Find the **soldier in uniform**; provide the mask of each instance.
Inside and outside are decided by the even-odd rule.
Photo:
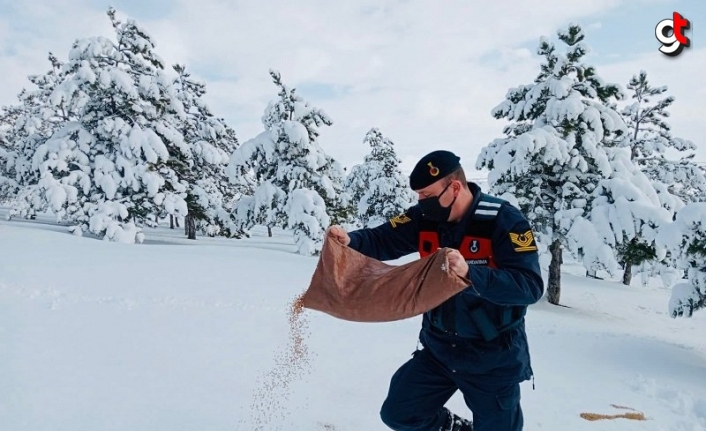
[[[392,260],[417,251],[423,257],[442,247],[453,248],[448,254],[450,271],[470,279],[471,285],[439,306],[424,314],[419,339],[422,346],[392,377],[388,394],[380,413],[382,421],[395,431],[518,431],[523,427],[519,383],[533,377],[524,322],[527,306],[538,301],[543,294],[543,284],[538,259],[537,247],[529,223],[519,210],[503,200],[482,193],[478,185],[466,181],[459,157],[449,151],[435,151],[421,158],[410,175],[410,186],[418,195],[418,203],[402,214],[375,228],[358,230],[348,233],[341,226],[332,226],[329,230],[340,242],[370,257],[380,260]],[[444,406],[457,390],[461,391],[467,405],[473,414],[473,423],[451,412]]]

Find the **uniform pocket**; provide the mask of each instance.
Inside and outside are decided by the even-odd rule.
[[[519,404],[520,400],[520,384],[515,384],[507,387],[500,391],[496,396],[497,402],[500,409],[505,411],[513,409]]]

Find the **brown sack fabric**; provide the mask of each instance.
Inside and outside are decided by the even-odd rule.
[[[470,285],[470,281],[449,272],[446,255],[447,249],[441,249],[428,257],[400,266],[392,266],[366,256],[342,244],[327,234],[317,266],[308,289],[301,298],[301,303],[304,307],[320,311],[341,319],[360,322],[384,322],[404,319],[421,314],[437,306]]]

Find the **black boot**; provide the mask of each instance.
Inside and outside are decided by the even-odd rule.
[[[441,427],[440,431],[473,431],[472,422],[466,419],[460,417],[452,413],[447,408],[442,409],[446,412],[447,416],[445,424]]]

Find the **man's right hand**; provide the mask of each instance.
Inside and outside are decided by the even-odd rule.
[[[348,234],[344,228],[335,224],[327,229],[327,233],[329,233],[337,240],[341,243],[347,247],[350,242],[350,238]]]

